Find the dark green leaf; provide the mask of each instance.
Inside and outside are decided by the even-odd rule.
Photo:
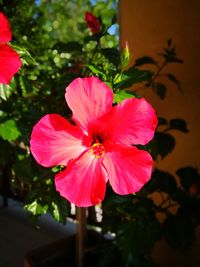
[[[176,47],[172,44],[172,40],[170,38],[167,43],[167,48],[164,48],[164,52],[160,54],[162,55],[160,56],[163,56],[166,62],[169,63],[183,63],[183,61],[177,57],[176,52]]]
[[[134,67],[132,67],[130,68],[122,74],[121,81],[116,83],[115,86],[117,88],[118,88],[122,89],[127,88],[131,86],[136,83],[142,82],[150,80],[152,73],[150,71],[146,71],[140,70]]]
[[[148,56],[143,56],[145,57],[138,58],[135,62],[134,66],[140,66],[146,64],[156,64],[156,63],[153,58]]]
[[[173,74],[166,74],[166,75],[170,81],[174,82],[179,90],[182,91],[181,85],[179,81],[177,79]]]
[[[200,198],[188,197],[186,202],[185,202],[183,206],[182,204],[178,210],[177,215],[187,219],[190,218],[190,222],[191,220],[195,225],[199,225],[200,221]]]
[[[167,125],[168,123],[166,119],[162,117],[158,117],[158,124],[161,125]]]
[[[31,158],[29,157],[17,161],[16,159],[16,161],[14,165],[13,164],[13,169],[15,173],[16,177],[24,182],[29,183],[31,182],[34,176],[34,166]]]
[[[120,55],[118,50],[114,48],[105,48],[101,50],[102,54],[112,63],[116,66],[118,66],[118,65],[120,62]]]
[[[184,190],[183,192],[183,190],[179,188],[178,190],[171,195],[171,199],[179,203],[184,206],[188,201],[188,197],[185,192]]]
[[[117,22],[117,14],[114,14],[111,21],[111,24],[116,24]]]
[[[189,191],[190,187],[194,184],[196,184],[200,189],[200,176],[197,169],[192,167],[185,167],[177,170],[176,174],[180,177],[180,180],[181,184],[186,191]]]
[[[157,132],[155,135],[155,139],[157,144],[159,153],[161,156],[163,158],[169,154],[174,149],[175,145],[175,141],[174,137],[169,134],[165,133]]]
[[[122,267],[121,260],[121,255],[119,250],[116,245],[117,244],[114,244],[113,240],[103,239],[100,244],[96,243],[95,247],[95,251],[93,255],[94,255],[95,259],[98,259],[98,263],[97,267],[110,267],[115,266]]]
[[[146,219],[145,217],[142,217],[138,220],[137,220],[125,223],[121,223],[121,224],[116,235],[116,241],[118,245],[123,251],[123,253],[126,259],[126,261],[131,254],[132,258],[133,259],[143,254],[149,253],[155,241],[160,239],[160,225],[155,217],[150,218]]]
[[[82,50],[82,45],[80,43],[73,41],[66,43],[57,43],[54,47],[54,49],[57,49],[59,53],[64,52],[69,52],[69,53],[74,51],[78,51],[81,52]]]
[[[155,192],[153,191],[158,191],[165,192],[170,194],[174,193],[177,189],[177,186],[175,178],[169,173],[167,172],[162,171],[158,169],[155,169],[152,175],[152,177],[148,184],[146,185],[146,189],[151,193]]]
[[[189,217],[185,217],[179,216],[172,215],[168,216],[164,223],[163,227],[163,231],[164,237],[168,243],[169,243],[172,248],[177,249],[184,251],[186,251],[191,248],[192,245],[195,239],[195,226],[191,221]]]
[[[170,47],[172,44],[172,39],[170,37],[167,41],[168,46]]]
[[[4,166],[5,164],[9,162],[9,161],[12,157],[13,152],[13,148],[11,144],[7,141],[4,141],[0,139],[0,164]]]
[[[167,89],[165,85],[162,83],[156,83],[155,86],[155,91],[158,96],[163,100],[165,97]]]
[[[176,57],[175,51],[173,49],[169,51],[166,51],[166,53],[163,53],[161,54],[168,63],[178,63],[182,64],[183,62],[184,61]]]
[[[153,138],[146,146],[147,149],[151,155],[152,155],[154,159],[158,159],[157,158],[160,154],[157,141],[156,138]]]
[[[171,58],[169,62],[171,62],[183,64],[183,60],[176,57],[172,59]]]
[[[171,121],[170,119],[169,126],[171,129],[175,129],[185,133],[188,133],[189,132],[187,128],[187,126],[185,120],[181,119],[172,119]]]
[[[90,42],[91,41],[95,41],[96,40],[96,36],[94,35],[90,35],[92,36],[88,36],[84,37],[84,43],[86,43],[86,44]]]

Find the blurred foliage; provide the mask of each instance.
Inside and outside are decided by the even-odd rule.
[[[25,202],[25,209],[33,216],[39,216],[49,212],[55,220],[65,223],[70,210],[70,204],[57,193],[54,186],[54,180],[55,172],[59,171],[60,167],[46,169],[36,164],[30,153],[29,146],[30,135],[33,125],[46,113],[58,113],[70,120],[71,112],[64,99],[65,88],[74,78],[94,75],[99,77],[113,89],[115,105],[130,97],[139,97],[140,89],[145,88],[154,92],[162,99],[166,98],[167,90],[166,80],[170,81],[181,91],[181,84],[173,73],[165,73],[165,67],[170,64],[179,64],[183,62],[176,54],[176,49],[170,38],[166,46],[160,54],[160,62],[149,56],[140,57],[132,63],[127,44],[122,50],[118,45],[117,0],[100,1],[78,0],[43,0],[39,1],[29,0],[7,0],[0,3],[1,9],[8,17],[12,27],[13,37],[12,45],[19,53],[23,62],[23,67],[8,86],[0,85],[0,187],[1,193],[7,196],[16,197]],[[103,214],[102,231],[115,233],[115,238],[106,242],[98,252],[104,253],[98,266],[110,266],[111,256],[116,249],[121,253],[121,266],[131,267],[154,266],[151,256],[151,251],[156,241],[163,237],[174,248],[184,251],[191,247],[195,238],[195,229],[200,223],[200,176],[196,168],[186,167],[177,170],[176,176],[156,168],[149,183],[137,194],[126,196],[116,196],[108,185],[106,197],[102,204]],[[186,121],[180,118],[171,118],[169,121],[160,116],[158,130],[153,140],[146,146],[141,148],[149,151],[153,156],[155,160],[163,159],[171,153],[175,147],[176,141],[173,132],[178,131],[184,134],[188,132]],[[84,20],[85,11],[91,11],[98,17],[101,24],[101,30],[98,34],[94,34],[88,29]],[[139,85],[137,91],[130,90],[130,86]],[[4,187],[5,181],[10,182],[9,189]],[[154,198],[155,194],[159,195],[160,202]]]

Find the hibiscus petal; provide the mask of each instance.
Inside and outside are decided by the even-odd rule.
[[[33,155],[37,162],[43,166],[48,167],[59,165],[66,165],[69,160],[77,158],[85,149],[82,145],[82,131],[77,127],[72,125],[65,119],[59,115],[55,114],[49,114],[40,119],[40,120],[34,127],[31,135],[30,148]]]
[[[112,141],[117,143],[126,145],[137,144],[145,145],[153,138],[155,130],[157,126],[157,119],[155,111],[151,105],[144,99],[131,98],[123,101],[122,103],[114,107],[111,112],[102,118],[99,123],[103,129],[107,134]]]
[[[5,84],[9,84],[10,81],[14,75],[15,74],[17,73],[22,64],[22,63],[19,56],[16,51],[11,48],[8,44],[0,44],[0,83]]]
[[[56,175],[55,180],[56,189],[59,191],[60,195],[76,205],[82,207],[86,207],[98,204],[104,199],[106,187],[106,173],[104,169],[101,165],[101,159],[96,159],[92,157],[89,151],[85,152],[78,160],[68,166],[65,170],[61,172]]]
[[[144,185],[150,179],[151,175],[153,162],[150,154],[146,151],[140,150],[135,147],[127,146],[115,145],[113,150],[107,152],[104,158],[103,163],[108,173],[109,181],[114,191],[119,194],[122,195],[134,193],[140,190]]]
[[[90,77],[88,78],[77,78],[66,88],[66,92],[65,97],[67,102],[73,113],[73,120],[80,124],[83,129],[87,130],[89,124],[93,123],[98,118],[102,116],[111,110],[112,106],[113,97],[112,90],[105,84],[95,77]]]
[[[12,36],[10,26],[8,21],[5,15],[1,12],[0,13],[0,42],[9,42],[11,40]]]

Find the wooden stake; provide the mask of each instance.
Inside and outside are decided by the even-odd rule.
[[[77,217],[77,227],[76,244],[76,255],[77,267],[84,267],[83,261],[84,255],[85,246],[86,242],[86,208],[84,208],[76,207]]]

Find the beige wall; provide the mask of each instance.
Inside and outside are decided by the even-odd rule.
[[[159,99],[156,95],[149,93],[147,89],[143,92],[145,97],[149,99],[156,109],[159,116],[163,116],[167,118],[184,118],[187,122],[190,133],[186,134],[174,131],[173,133],[176,137],[177,143],[175,150],[158,165],[163,169],[175,172],[179,167],[188,166],[188,165],[196,167],[200,170],[199,150],[200,146],[200,0],[121,0],[120,5],[121,41],[122,45],[127,40],[134,58],[146,55],[154,56],[158,59],[157,53],[165,46],[168,37],[172,38],[177,48],[177,53],[180,58],[184,60],[184,65],[174,64],[166,70],[176,75],[181,82],[184,93],[182,95],[173,84],[169,83],[169,86],[166,99],[164,101]]]
[[[189,134],[174,131],[173,134],[176,138],[177,143],[174,151],[163,160],[159,162],[159,167],[174,173],[178,168],[189,165],[200,168],[199,152],[200,146],[200,0],[121,0],[120,5],[121,42],[122,46],[127,40],[134,58],[147,55],[159,58],[157,54],[165,45],[168,38],[171,37],[176,45],[178,54],[184,61],[184,65],[174,64],[166,71],[171,72],[177,76],[181,82],[184,93],[182,95],[173,84],[168,83],[168,90],[166,99],[163,101],[146,89],[142,92],[145,97],[149,99],[156,109],[159,116],[163,116],[169,119],[174,118],[182,118],[186,120],[188,124]],[[165,242],[159,242],[155,248],[153,254],[162,267],[175,266],[186,266],[195,267],[200,266],[199,242],[191,252],[186,253],[184,256],[174,251],[167,246]]]

